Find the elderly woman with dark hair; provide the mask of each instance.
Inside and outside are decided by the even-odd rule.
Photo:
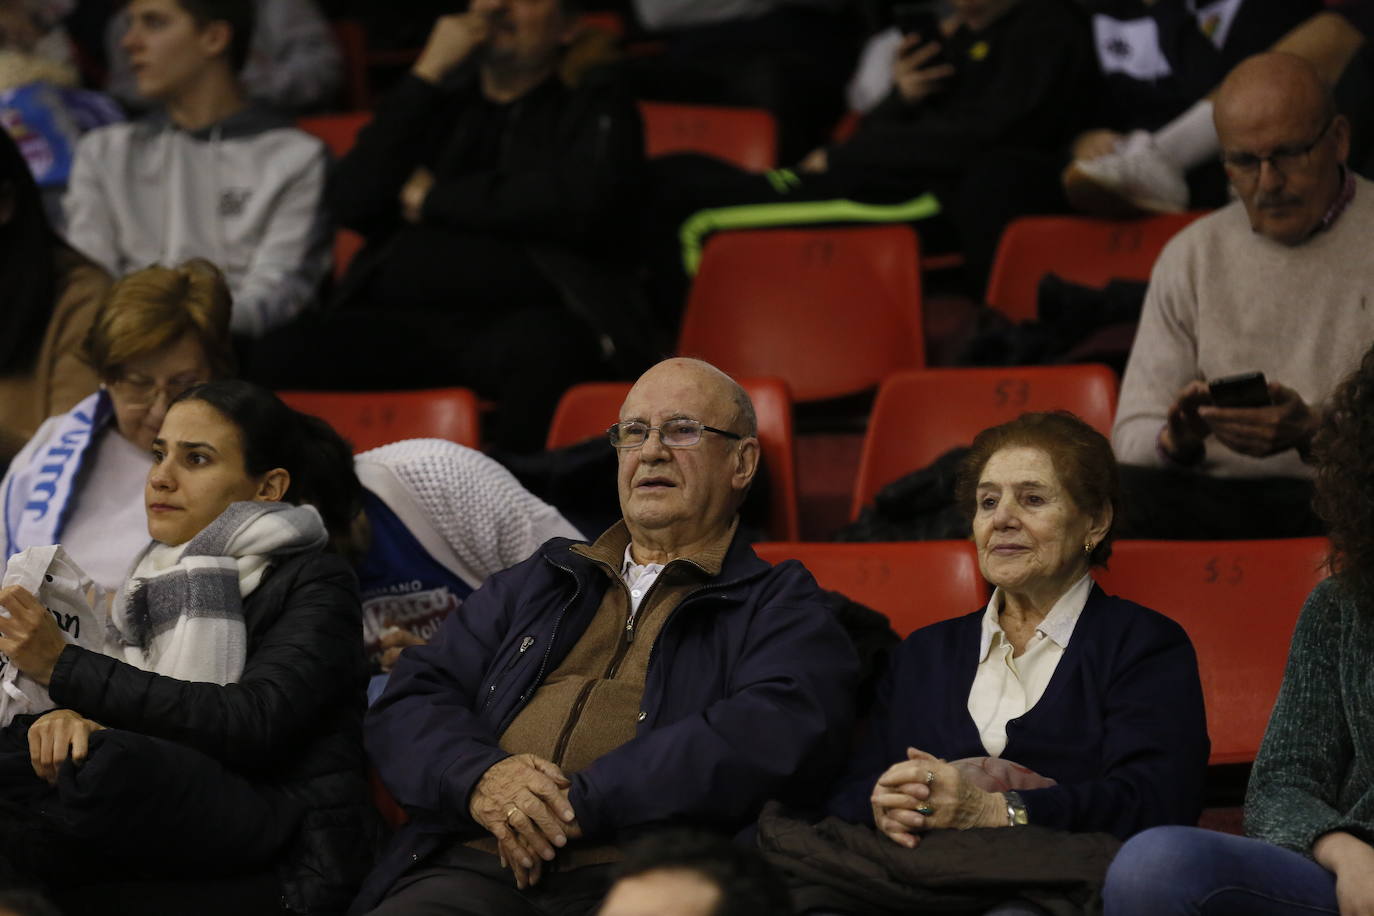
[[[1181,626],[1157,613],[1102,591],[1089,571],[1109,558],[1117,497],[1115,463],[1108,440],[1070,413],[1038,413],[980,432],[962,466],[956,496],[970,512],[981,571],[995,589],[986,609],[916,630],[898,648],[878,693],[870,729],[831,808],[846,819],[871,824],[894,843],[914,849],[926,831],[1031,824],[1071,831],[1107,832],[1123,838],[1154,825],[1196,822],[1209,747],[1195,653]]]
[[[1181,913],[1221,916],[1225,914],[1369,914],[1374,912],[1374,683],[1370,673],[1374,650],[1374,353],[1372,349],[1333,395],[1314,443],[1316,469],[1315,509],[1330,528],[1332,577],[1317,586],[1304,604],[1293,638],[1284,679],[1249,781],[1245,806],[1245,838],[1192,828],[1163,828],[1145,833],[1122,848],[1107,877],[1106,902],[1109,915]]]

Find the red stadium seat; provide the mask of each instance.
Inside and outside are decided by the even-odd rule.
[[[882,486],[910,472],[926,467],[951,448],[969,445],[978,432],[1029,411],[1069,409],[1105,435],[1110,435],[1117,395],[1116,375],[1106,366],[1088,364],[1071,366],[917,370],[894,373],[883,382],[871,412],[850,513],[855,519]]]
[[[403,439],[429,437],[446,439],[473,448],[480,448],[480,430],[477,397],[470,391],[461,387],[428,390],[371,392],[288,391],[277,392],[284,402],[295,409],[325,419],[360,452]]]
[[[297,125],[300,129],[317,137],[324,142],[335,159],[341,158],[353,147],[358,131],[372,119],[372,113],[367,110],[347,113],[304,117],[297,120]],[[364,244],[361,236],[349,230],[339,229],[336,233],[333,248],[334,276],[336,280],[342,277],[352,259]]]
[[[1035,319],[1038,284],[1047,272],[1078,284],[1101,287],[1113,279],[1148,280],[1157,255],[1172,236],[1206,211],[1193,212],[1160,215],[1131,220],[1111,220],[1072,216],[1025,217],[1014,221],[1004,230],[990,276],[985,301],[1015,320]]]
[[[345,113],[310,116],[298,118],[296,124],[299,129],[316,137],[325,143],[331,154],[336,160],[347,154],[354,144],[358,133],[372,118],[371,111],[355,111]]]
[[[343,62],[345,76],[344,99],[346,106],[355,109],[364,109],[371,106],[371,94],[368,43],[366,32],[362,24],[354,20],[336,20],[333,24],[334,36],[339,48]]]
[[[918,250],[915,234],[908,227],[887,225],[825,229],[783,229],[716,233],[707,243],[683,319],[678,353],[704,358],[734,376],[775,376],[785,379],[797,401],[807,402],[871,390],[892,370],[925,365]]]
[[[990,593],[979,571],[975,549],[970,541],[924,541],[891,543],[759,543],[752,546],[758,555],[772,564],[791,558],[800,560],[825,589],[837,591],[888,616],[894,629],[903,637],[923,626],[972,612],[986,604]]]
[[[1327,575],[1323,563],[1330,545],[1325,538],[1233,541],[1117,541],[1107,570],[1094,571],[1095,578],[1107,591],[1156,610],[1178,621],[1189,634],[1198,655],[1214,764],[1251,762],[1255,757],[1281,682],[1294,626],[1307,593]]]
[[[681,104],[645,101],[638,103],[644,124],[646,155],[652,158],[672,153],[690,152],[707,154],[731,163],[746,171],[765,172],[775,167],[777,158],[777,126],[772,114],[761,109]]]
[[[775,378],[740,379],[754,406],[758,422],[762,460],[767,470],[769,489],[769,534],[779,539],[793,540],[799,537],[799,517],[797,504],[792,405],[786,383]],[[568,389],[560,400],[547,436],[546,448],[555,449],[597,437],[604,437],[606,429],[618,419],[620,407],[631,387],[630,383],[584,383]]]

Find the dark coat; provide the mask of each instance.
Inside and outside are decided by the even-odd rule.
[[[398,203],[401,188],[418,166],[428,168],[436,178],[422,210],[425,226],[452,233],[458,246],[464,233],[479,233],[518,242],[543,276],[560,292],[567,307],[615,344],[619,358],[629,361],[658,349],[642,339],[654,322],[625,254],[635,237],[634,208],[643,196],[642,124],[634,103],[617,92],[593,86],[571,89],[552,77],[517,100],[499,140],[496,165],[487,164],[485,148],[489,142],[475,70],[463,68],[452,85],[436,86],[410,74],[404,77],[358,136],[356,144],[338,164],[327,187],[327,204],[337,222],[364,235],[368,243],[352,264],[337,299],[349,305],[412,227],[402,220]],[[448,263],[435,262],[434,271],[450,270]]]
[[[1165,824],[1195,824],[1201,810],[1203,781],[1210,749],[1196,656],[1184,629],[1169,618],[1094,587],[1066,649],[1041,699],[1024,715],[1008,722],[1004,757],[1059,782],[1055,787],[1021,791],[1032,824],[1066,830],[1107,832],[1124,839],[1145,828]],[[869,799],[873,785],[887,766],[904,759],[909,745],[950,760],[987,754],[966,704],[977,672],[982,610],[916,630],[898,647],[873,707],[871,727],[831,805],[832,812],[852,822],[873,825]]]
[[[716,580],[686,596],[664,623],[649,663],[636,738],[571,776],[570,800],[586,838],[610,842],[642,827],[672,821],[687,821],[733,831],[751,822],[769,797],[813,799],[839,767],[849,743],[856,664],[853,650],[809,573],[794,560],[770,567],[736,536]],[[387,690],[367,716],[367,747],[386,785],[412,816],[353,907],[354,913],[369,910],[412,863],[448,841],[486,835],[468,814],[468,795],[488,768],[508,756],[497,740],[549,673],[557,669],[597,611],[610,579],[592,561],[569,550],[574,542],[554,538],[523,563],[492,577],[444,622],[431,644],[406,650],[394,670]]]
[[[228,685],[188,682],[147,672],[107,656],[69,645],[59,658],[48,689],[54,702],[108,727],[164,739],[202,753],[262,788],[267,797],[303,808],[301,825],[278,866],[286,904],[296,911],[313,913],[342,911],[371,859],[377,822],[370,801],[362,739],[366,673],[362,647],[361,611],[355,575],[341,557],[318,553],[292,557],[273,569],[243,603],[248,652],[241,680]]]

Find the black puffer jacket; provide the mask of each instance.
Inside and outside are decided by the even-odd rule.
[[[300,828],[279,859],[284,903],[298,913],[331,913],[345,909],[375,850],[377,823],[370,801],[362,739],[366,671],[362,648],[361,612],[355,575],[341,557],[317,553],[290,558],[271,571],[244,603],[248,655],[241,680],[227,685],[187,682],[146,672],[104,655],[69,646],[59,658],[49,688],[54,701],[104,725],[177,742],[204,753],[268,791],[280,793],[306,810]]]

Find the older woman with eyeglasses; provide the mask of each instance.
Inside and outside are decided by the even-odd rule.
[[[114,588],[122,583],[136,552],[147,542],[146,525],[142,496],[151,447],[171,400],[192,386],[229,373],[233,365],[229,331],[231,297],[220,270],[198,258],[175,268],[155,266],[129,274],[112,286],[98,311],[86,341],[85,355],[102,382],[101,389],[68,412],[48,419],[13,460],[0,486],[4,525],[0,537],[0,561],[31,546],[62,543],[78,565],[103,587]]]

